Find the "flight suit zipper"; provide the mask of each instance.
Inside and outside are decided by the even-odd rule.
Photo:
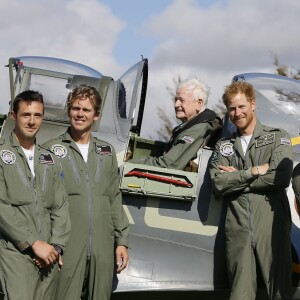
[[[251,239],[251,244],[254,249],[255,244],[254,235],[253,225],[252,212],[252,208],[249,194],[247,194],[247,203],[248,203],[247,207],[248,223],[249,228],[249,232]]]
[[[40,214],[40,210],[39,208],[36,184],[36,176],[32,176],[34,175],[32,174],[30,168],[26,159],[25,158],[25,163],[30,171],[30,174],[32,175],[25,176],[25,175],[22,169],[17,162],[16,167],[21,178],[21,179],[27,187],[29,191],[30,189],[31,184],[28,183],[32,181],[32,187],[34,203],[37,226],[37,229],[38,235],[41,240],[43,240],[41,227]],[[26,179],[27,177],[27,181]]]
[[[38,235],[42,241],[46,239],[43,239],[41,227],[40,217],[40,211],[39,206],[37,193],[36,176],[34,176],[33,181],[33,191],[35,204],[36,218],[38,231]]]
[[[246,194],[247,200],[247,208],[248,224],[249,232],[251,239],[251,244],[254,249],[255,244],[254,235],[253,221],[252,216],[252,207],[250,199],[250,194],[248,193]],[[249,161],[249,157],[247,156],[249,153],[249,146],[245,155],[245,158],[246,159],[242,159],[243,169],[248,169],[250,164]]]
[[[29,184],[27,179],[25,178],[27,178],[19,165],[17,161],[16,166],[16,168],[22,181],[29,191],[30,189],[30,184]]]
[[[92,197],[91,193],[90,182],[88,173],[88,169],[86,166],[86,182],[87,186],[88,204],[89,219],[88,234],[88,259],[91,255],[92,241]]]

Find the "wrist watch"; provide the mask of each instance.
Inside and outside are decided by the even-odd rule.
[[[58,254],[63,255],[63,251],[61,247],[60,246],[56,244],[52,244],[52,245],[54,248],[58,253]]]

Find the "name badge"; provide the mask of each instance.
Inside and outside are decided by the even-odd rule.
[[[268,144],[274,143],[275,141],[275,133],[269,133],[271,134],[267,134],[263,136],[262,136],[256,140],[256,148],[264,146]]]

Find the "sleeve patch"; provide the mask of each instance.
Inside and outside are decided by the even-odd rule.
[[[222,156],[228,157],[233,155],[234,153],[234,148],[232,143],[230,142],[226,142],[220,145],[220,149],[219,149]]]
[[[51,150],[56,156],[60,158],[64,158],[67,154],[67,150],[65,146],[58,144],[56,144],[51,147]]]
[[[194,142],[194,138],[193,138],[189,136],[185,136],[180,140],[182,140],[187,144],[192,144]]]
[[[14,164],[16,161],[16,155],[12,152],[8,150],[1,150],[0,155],[1,158],[4,163],[10,165]]]
[[[281,144],[284,145],[291,145],[291,143],[290,139],[286,138],[281,138]]]

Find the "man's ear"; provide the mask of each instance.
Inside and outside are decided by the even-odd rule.
[[[98,113],[95,113],[94,117],[94,121],[97,121],[100,117],[100,112],[96,112]]]
[[[15,112],[11,111],[9,114],[9,118],[16,120],[16,116]]]
[[[252,111],[254,112],[256,108],[256,100],[255,99],[251,99],[251,103]]]
[[[197,102],[198,103],[197,108],[198,112],[201,112],[203,109],[203,100],[202,99],[198,99]]]

